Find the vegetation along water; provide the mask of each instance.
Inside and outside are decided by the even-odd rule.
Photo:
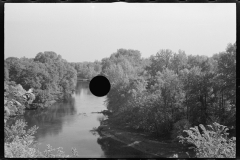
[[[68,62],[54,52],[46,52],[37,54],[34,58],[22,58],[8,57],[4,62],[4,133],[5,157],[26,157],[30,158],[49,157],[112,157],[116,158],[133,157],[181,157],[185,158],[190,157],[212,158],[227,157],[235,157],[236,151],[236,143],[235,136],[236,124],[236,43],[227,45],[226,50],[212,56],[213,57],[187,55],[181,50],[174,54],[170,49],[160,51],[148,58],[142,58],[140,52],[136,50],[119,49],[109,57],[96,62],[80,62],[76,63]],[[95,97],[89,90],[88,86],[89,80],[99,74],[105,74],[111,84],[111,91],[104,97]]]

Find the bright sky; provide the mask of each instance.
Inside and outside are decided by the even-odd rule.
[[[76,62],[100,60],[109,56],[121,48],[138,50],[142,53],[142,57],[148,57],[156,53],[161,49],[170,49],[176,52],[180,49],[185,51],[186,54],[211,56],[215,53],[225,50],[227,43],[236,43],[236,4],[232,3],[220,3],[212,4],[206,3],[182,4],[178,3],[172,4],[160,3],[148,4],[144,3],[142,4],[117,2],[119,3],[108,3],[104,4],[90,3],[83,4],[71,3],[54,3],[50,4],[38,3],[5,3],[5,58],[10,57],[21,57],[34,58],[38,52],[53,51],[60,55],[69,62]]]

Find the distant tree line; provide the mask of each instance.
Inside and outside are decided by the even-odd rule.
[[[71,62],[70,64],[77,72],[77,77],[80,79],[90,79],[97,75],[101,73],[102,68],[101,63],[100,61],[96,61],[92,62]]]

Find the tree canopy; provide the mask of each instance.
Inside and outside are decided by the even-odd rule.
[[[226,50],[210,57],[195,55],[187,55],[183,50],[179,50],[177,54],[168,49],[163,49],[148,58],[141,58],[141,52],[134,50],[119,49],[108,58],[102,59],[102,71],[109,79],[112,86],[106,101],[108,109],[114,113],[115,117],[119,117],[118,124],[126,125],[136,129],[140,129],[158,134],[162,134],[169,135],[175,124],[181,124],[177,121],[186,120],[190,125],[209,124],[213,122],[217,122],[230,127],[235,128],[236,92],[235,93],[236,81],[236,43],[234,44],[228,44]]]

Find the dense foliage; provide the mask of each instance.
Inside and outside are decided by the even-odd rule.
[[[22,120],[17,120],[14,124],[10,126],[8,122],[9,118],[19,115],[23,114],[25,108],[29,106],[35,98],[34,94],[29,91],[24,90],[21,85],[17,85],[13,82],[9,82],[5,81],[4,84],[4,156],[7,158],[48,158],[59,157],[57,158],[66,157],[71,157],[65,154],[62,150],[62,148],[58,148],[54,149],[49,144],[44,152],[40,152],[36,146],[37,144],[34,139],[34,135],[36,132],[37,128],[38,127],[34,126],[26,131],[27,123]],[[76,149],[72,149],[73,155],[71,156],[75,157],[78,156]]]
[[[34,59],[9,57],[4,62],[4,106],[5,112],[4,116],[5,126],[5,154],[9,157],[65,157],[61,150],[57,148],[58,156],[53,154],[54,149],[48,146],[48,151],[42,153],[32,148],[33,140],[32,136],[35,130],[28,132],[24,131],[24,122],[18,122],[14,125],[23,127],[19,132],[5,124],[9,116],[21,114],[25,108],[48,106],[50,101],[67,97],[71,94],[75,87],[77,78],[86,79],[90,79],[100,73],[106,75],[111,84],[111,89],[107,96],[106,103],[108,110],[113,113],[108,117],[112,122],[120,126],[143,131],[161,137],[170,137],[175,141],[179,135],[185,140],[196,147],[196,152],[198,157],[231,157],[235,152],[235,141],[229,137],[235,136],[236,108],[236,43],[233,44],[228,44],[225,51],[213,55],[212,57],[187,55],[184,51],[180,50],[176,53],[168,49],[160,51],[148,58],[142,58],[140,52],[136,50],[119,49],[108,58],[104,58],[101,62],[97,61],[92,63],[88,62],[69,63],[54,52],[46,52],[37,54]],[[218,129],[206,130],[205,126],[211,124]],[[190,127],[200,125],[201,131]],[[19,138],[23,135],[28,139]],[[227,132],[225,125],[230,129]],[[16,146],[21,148],[21,150],[16,149]],[[227,138],[226,132],[230,133]],[[186,133],[182,130],[188,130]],[[222,136],[219,131],[223,132]]]
[[[227,132],[228,128],[225,126],[221,125],[217,123],[214,123],[211,125],[206,126],[208,127],[207,129],[201,124],[200,123],[199,128],[196,126],[188,130],[184,130],[188,135],[187,137],[179,136],[181,140],[181,142],[185,143],[189,143],[194,145],[194,148],[196,152],[196,157],[199,158],[210,158],[208,157],[215,158],[235,158],[236,156],[236,137],[228,138],[228,133]],[[199,129],[200,127],[201,131]],[[202,131],[203,133],[200,132]]]
[[[47,105],[49,101],[59,99],[64,99],[65,97],[70,95],[75,88],[76,83],[77,79],[77,73],[75,69],[65,60],[61,58],[61,56],[53,52],[45,52],[43,53],[39,52],[34,59],[29,59],[24,57],[19,59],[14,57],[10,57],[5,60],[5,79],[9,81],[13,81],[17,84],[20,84],[23,88],[27,90],[31,88],[33,89],[33,93],[35,94],[36,98],[33,102],[33,107],[39,106],[43,107]]]
[[[14,116],[21,115],[24,113],[24,109],[29,107],[35,99],[35,95],[30,91],[32,90],[27,91],[23,89],[21,85],[16,85],[15,82],[12,82],[4,81],[4,120],[5,124],[6,122],[9,118]]]
[[[63,152],[61,147],[54,149],[49,144],[44,152],[40,152],[36,147],[36,143],[33,136],[38,128],[35,126],[26,131],[27,123],[21,120],[17,120],[11,127],[8,120],[24,113],[24,109],[29,108],[27,109],[50,106],[51,102],[58,99],[63,99],[70,95],[75,88],[77,77],[77,71],[67,62],[54,52],[45,52],[43,53],[39,53],[34,59],[9,57],[4,62],[4,133],[4,156],[10,158],[52,158],[71,157]],[[72,149],[75,158],[77,155],[76,149]]]
[[[186,55],[184,51],[180,50],[176,54],[169,50],[161,50],[147,59],[141,58],[140,52],[136,50],[131,50],[119,49],[108,58],[102,59],[102,71],[109,79],[111,83],[111,89],[107,96],[107,106],[109,110],[113,112],[112,121],[120,125],[152,133],[158,136],[168,136],[177,137],[181,131],[190,127],[201,124],[206,125],[215,122],[228,126],[230,129],[231,137],[235,132],[236,102],[235,84],[236,74],[236,44],[228,44],[226,50],[210,57],[204,56],[200,56]]]
[[[102,69],[101,62],[97,61],[93,62],[79,62],[75,63],[73,62],[69,64],[77,71],[77,77],[80,79],[90,79],[99,74],[100,74]]]
[[[37,149],[37,143],[34,139],[34,135],[36,132],[38,128],[35,126],[27,130],[26,129],[27,123],[22,120],[18,120],[10,127],[5,127],[5,132],[4,139],[5,137],[4,150],[4,156],[7,158],[60,158],[73,157],[77,157],[78,155],[76,149],[72,149],[72,155],[67,155],[63,152],[61,147],[57,148],[53,148],[49,145],[47,145],[47,149],[45,151],[41,152]]]

